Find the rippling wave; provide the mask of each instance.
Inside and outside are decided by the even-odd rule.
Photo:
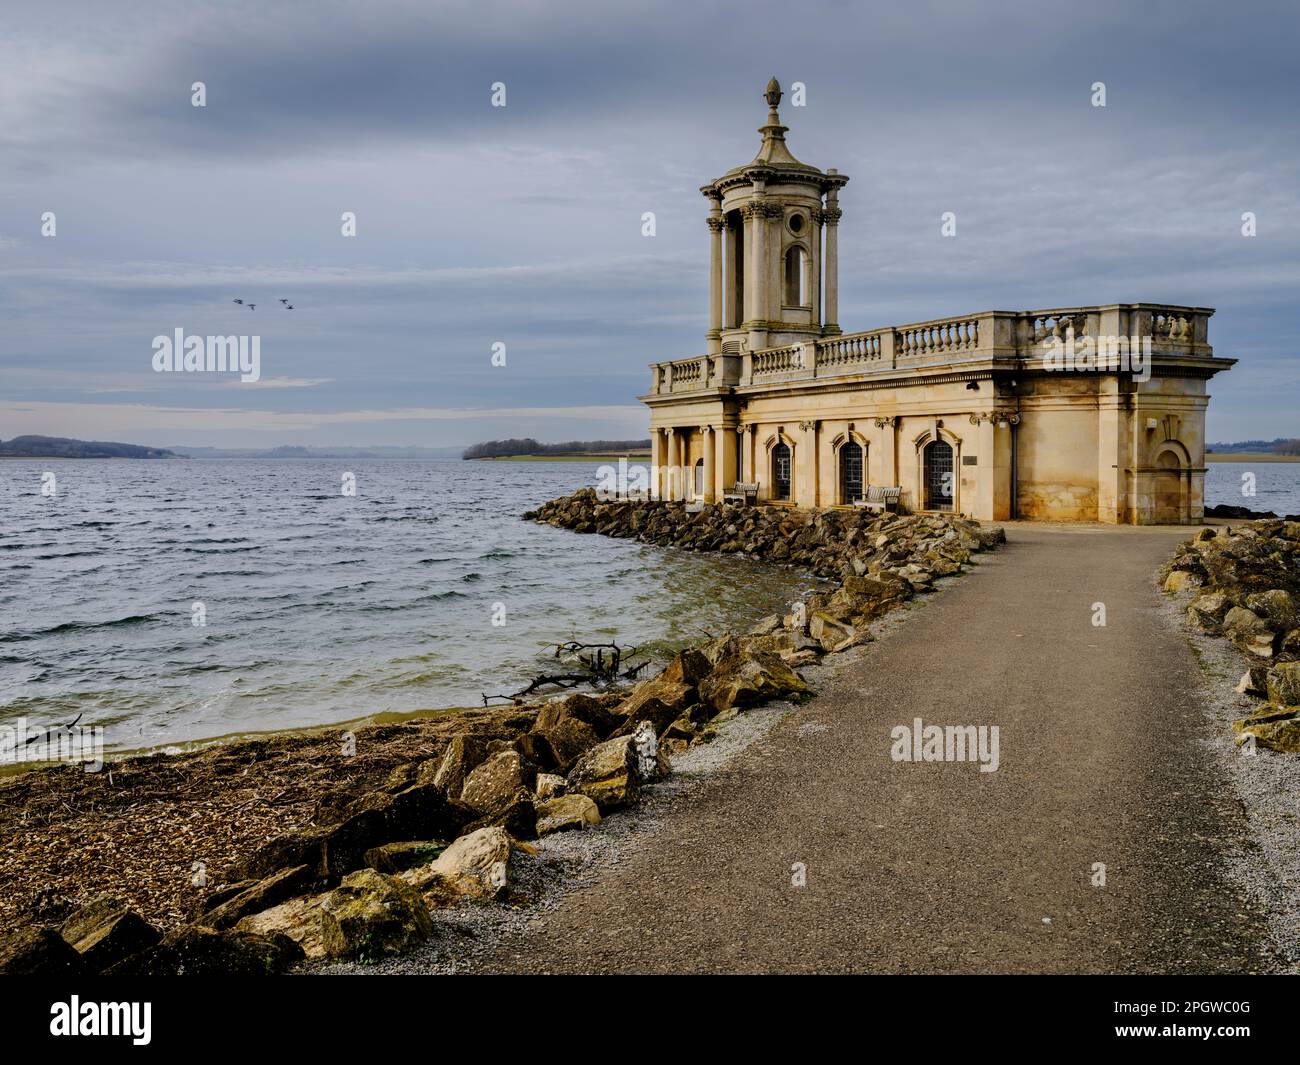
[[[664,657],[683,645],[781,608],[808,584],[803,576],[732,559],[700,556],[523,523],[518,516],[541,502],[596,481],[596,463],[379,461],[59,461],[57,496],[40,495],[41,475],[51,461],[9,460],[0,467],[0,722],[22,716],[40,726],[83,716],[85,725],[104,725],[114,749],[164,745],[235,733],[344,721],[371,714],[481,703],[482,694],[516,690],[553,665],[553,645],[568,639],[614,639]],[[340,472],[356,473],[358,495],[339,494]]]

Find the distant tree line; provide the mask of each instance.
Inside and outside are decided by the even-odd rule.
[[[1214,453],[1248,452],[1257,453],[1272,453],[1286,455],[1300,455],[1300,439],[1292,438],[1277,438],[1271,441],[1254,440],[1226,443],[1214,443],[1207,445],[1207,451]]]
[[[492,458],[524,455],[531,456],[584,454],[600,454],[650,448],[650,439],[616,441],[612,440],[574,441],[551,444],[543,444],[532,438],[487,441],[475,444],[465,449],[462,459]]]
[[[107,458],[162,459],[179,457],[169,450],[115,442],[95,441],[82,441],[74,439],[29,435],[16,437],[6,442],[0,440],[0,456],[11,457]]]

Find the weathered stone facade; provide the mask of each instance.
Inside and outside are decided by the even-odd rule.
[[[1114,523],[1194,523],[1203,518],[1205,382],[1236,361],[1215,357],[1206,337],[1211,308],[1133,303],[1014,312],[992,311],[844,335],[838,324],[838,194],[849,178],[801,163],[788,151],[777,109],[782,94],[774,78],[765,92],[770,110],[757,157],[701,188],[710,205],[711,260],[710,317],[707,354],[653,365],[651,391],[641,399],[650,407],[654,492],[665,498],[715,501],[737,481],[757,484],[759,502],[802,507],[849,505],[870,485],[898,486],[906,509],[950,511],[981,519],[1095,520]]]

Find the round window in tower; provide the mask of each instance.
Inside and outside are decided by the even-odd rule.
[[[802,215],[798,214],[793,214],[789,219],[788,224],[790,231],[796,234],[800,233],[804,226],[804,219]]]

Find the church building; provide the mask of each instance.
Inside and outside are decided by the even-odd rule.
[[[1133,303],[982,312],[844,334],[838,323],[838,227],[847,175],[807,165],[792,156],[778,112],[782,91],[774,78],[764,93],[769,109],[756,158],[701,187],[708,204],[711,264],[706,354],[652,364],[648,405],[659,496],[715,503],[739,484],[755,486],[758,504],[800,507],[852,506],[874,486],[898,488],[902,510],[955,512],[976,518],[1189,524],[1203,519],[1206,382],[1236,360],[1215,357],[1206,335],[1212,308]]]

